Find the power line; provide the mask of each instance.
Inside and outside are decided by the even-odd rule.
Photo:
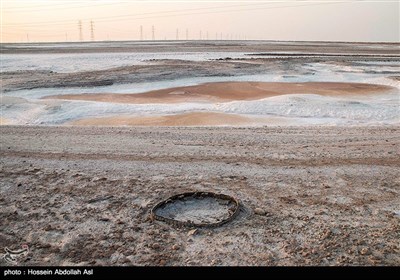
[[[133,17],[145,15],[163,14],[168,13],[176,13],[190,11],[204,10],[217,9],[222,9],[235,7],[252,6],[256,6],[270,4],[272,3],[262,3],[258,4],[235,5],[225,6],[213,7],[195,8],[189,9],[173,10],[156,12],[142,13],[125,15],[111,16],[93,18],[97,21],[104,19],[122,18],[127,17]],[[47,24],[68,23],[72,21],[70,20],[63,20],[59,21],[55,21],[37,22],[30,23],[30,25],[34,25],[38,24],[39,25]],[[26,25],[24,24],[8,24],[5,26],[10,25]]]
[[[54,6],[58,7],[56,6],[61,6],[65,7],[66,4],[64,3],[60,4],[62,3],[52,3],[54,4],[36,5],[32,5],[21,7],[3,7],[3,9],[11,10],[15,10],[22,9],[44,7]]]
[[[8,11],[12,12],[16,11],[17,12],[31,12],[47,10],[58,10],[63,9],[61,10],[69,9],[82,8],[91,7],[106,6],[120,4],[131,4],[133,3],[119,2],[115,2],[115,3],[87,5],[69,6],[64,3],[59,5],[54,4],[51,6],[56,6],[56,8],[52,8],[47,5],[26,6],[22,7],[5,7],[3,8],[4,12],[8,12]],[[30,7],[36,8],[43,7],[45,8],[35,9],[30,9]]]
[[[113,1],[113,3],[102,3],[104,4],[97,3],[93,5],[86,5],[70,6],[69,8],[70,3],[66,5],[65,3],[61,4],[61,3],[56,4],[36,5],[20,7],[3,7],[2,10],[7,11],[7,10],[14,11],[12,10],[20,11],[32,8],[41,8],[28,11],[41,11],[45,9],[55,9],[51,7],[56,7],[56,9],[65,9],[79,8],[90,7],[107,6],[112,5],[110,6],[122,5],[129,4],[127,5],[137,4],[138,1],[134,1],[134,3],[130,3],[126,1],[121,1],[119,2]],[[281,3],[294,2],[296,3],[301,2],[312,3],[317,2],[322,2],[321,0],[300,0],[296,1],[280,0],[261,0],[259,1],[252,1],[253,3],[257,2],[257,4],[270,4]],[[373,3],[378,1],[360,0],[350,0],[343,2],[350,3]],[[243,0],[234,1],[228,0],[226,1],[215,1],[221,3],[239,3]],[[382,0],[378,2],[389,3],[397,3],[399,0]],[[334,0],[324,0],[323,2],[328,3],[339,2]],[[177,3],[183,2],[183,3],[187,2],[183,0],[181,1],[170,1]],[[82,1],[78,1],[78,3],[72,3],[72,5],[81,4]],[[227,7],[226,5],[222,7]],[[217,6],[213,8],[218,8]],[[191,8],[187,10],[192,10]]]
[[[241,9],[239,10],[234,10],[218,11],[204,12],[196,13],[176,14],[172,15],[156,16],[150,17],[134,18],[130,20],[133,20],[143,19],[150,18],[157,18],[170,17],[181,16],[197,14],[211,14],[228,12],[247,11],[254,10],[256,9]],[[334,4],[347,3],[349,2],[342,1],[341,2],[327,3],[310,4],[306,5],[297,5],[285,6],[269,7],[265,7],[257,8],[256,10],[266,10],[273,9],[290,8],[301,7],[312,6],[323,5]],[[103,20],[99,22],[106,22],[115,21],[117,20]],[[142,25],[141,28],[141,40],[143,40],[143,34]],[[84,36],[82,35],[81,34],[81,26],[80,29],[80,40]],[[221,33],[220,39],[222,40],[222,35]]]
[[[290,8],[303,7],[316,6],[334,4],[349,3],[344,1],[343,1],[341,2],[324,3],[314,4],[305,5],[285,6],[269,7],[265,8],[249,9],[231,10],[221,11],[208,12],[194,13],[181,14],[169,15],[161,16],[143,17],[139,18],[125,19],[126,20],[140,20],[144,19],[163,18],[170,17],[183,16],[194,15],[215,14],[222,13],[237,12],[259,10],[268,10],[273,9]],[[110,22],[117,21],[119,20],[104,20],[100,22]]]
[[[90,22],[91,37],[91,41],[94,41],[95,40],[94,29],[94,23],[92,19]]]
[[[298,2],[311,2],[315,4],[288,6],[281,6],[252,9],[229,10],[223,11],[215,11],[204,13],[196,13],[182,14],[172,15],[158,16],[138,18],[133,18],[132,20],[140,19],[155,18],[163,17],[180,16],[190,15],[207,14],[242,11],[261,10],[275,9],[296,7],[311,6],[324,5],[335,4],[354,3],[373,2],[375,1],[364,1],[360,0],[348,1],[324,1],[322,4],[321,1],[295,1]],[[106,20],[102,21],[100,19],[109,19],[116,18],[120,20],[123,18],[128,17],[128,21],[130,17],[134,17],[144,15],[149,15],[169,13],[176,13],[188,11],[206,10],[213,9],[222,9],[235,7],[256,6],[264,5],[268,5],[276,3],[283,3],[288,1],[271,1],[267,3],[247,4],[213,7],[195,8],[189,9],[175,10],[155,12],[135,14],[112,16],[93,18],[97,21],[104,22],[111,22]],[[66,25],[67,23],[71,23],[72,20],[63,20],[61,21],[36,22],[25,24],[17,24],[19,23],[11,24],[3,24],[4,26],[8,26],[31,25],[45,25],[50,24],[54,25],[59,23],[61,25]],[[398,2],[396,1],[384,1],[387,2]],[[62,24],[61,23],[66,23]]]
[[[98,22],[111,22],[127,20],[139,20],[146,19],[163,18],[172,17],[183,16],[194,15],[215,14],[221,13],[240,12],[246,11],[261,10],[279,9],[284,8],[293,8],[300,7],[317,6],[335,4],[337,4],[350,3],[346,1],[342,1],[340,2],[319,3],[317,4],[300,5],[282,6],[270,7],[251,9],[228,10],[206,12],[194,13],[175,14],[171,15],[153,16],[146,17],[130,18],[126,19],[106,20],[98,20]],[[50,25],[69,25],[67,24],[61,24],[53,23]],[[35,25],[39,26],[44,24],[38,24],[32,23],[31,26],[35,26]],[[5,26],[12,26],[12,24],[8,24],[10,25],[2,25]],[[23,25],[27,25],[25,24],[18,24],[17,26]],[[47,22],[46,25],[50,24],[52,22]]]
[[[80,19],[78,23],[79,33],[79,41],[81,41],[82,43],[83,39],[82,24],[82,22]]]

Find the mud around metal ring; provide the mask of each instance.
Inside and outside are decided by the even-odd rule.
[[[210,192],[188,192],[172,196],[164,201],[160,202],[153,207],[151,211],[151,217],[156,220],[163,221],[176,226],[197,227],[218,227],[234,219],[239,212],[239,201],[232,197],[224,194],[218,194]]]

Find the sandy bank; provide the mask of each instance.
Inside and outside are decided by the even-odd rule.
[[[138,126],[191,126],[220,125],[248,125],[255,124],[255,120],[247,117],[232,114],[228,114],[211,112],[195,112],[191,113],[160,116],[118,116],[98,118],[93,118],[83,119],[71,122],[72,125],[82,125],[113,126],[117,125]]]
[[[382,93],[395,89],[389,86],[359,83],[343,83],[321,82],[291,83],[265,82],[221,82],[217,83],[207,83],[194,86],[180,87],[151,91],[137,94],[114,94],[110,93],[102,94],[71,94],[52,96],[47,96],[48,99],[79,100],[105,102],[142,104],[161,103],[209,102],[228,102],[238,100],[256,100],[280,95],[291,94],[316,94],[326,96],[359,96]]]
[[[11,121],[5,118],[1,117],[0,118],[0,126],[3,125],[8,125],[12,123]]]

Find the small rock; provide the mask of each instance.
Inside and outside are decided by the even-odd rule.
[[[145,200],[141,202],[140,205],[141,208],[145,208],[149,206],[151,202],[151,200]]]
[[[51,245],[49,244],[39,244],[41,245],[37,245],[36,248],[45,249],[47,249],[51,247]]]
[[[312,254],[316,254],[318,251],[316,249],[312,249],[311,252]]]
[[[155,244],[152,244],[151,248],[152,246],[152,248],[158,250],[156,249],[160,249],[160,245],[157,243],[153,243]]]
[[[131,263],[134,263],[135,258],[137,258],[133,255],[130,255],[126,257]]]
[[[33,172],[34,173],[40,171],[40,169],[38,168],[31,168],[29,171],[29,172]]]
[[[111,263],[115,264],[120,258],[124,257],[124,256],[117,252],[116,252],[112,254],[110,258]]]
[[[255,214],[260,215],[265,215],[266,213],[263,209],[259,208],[255,208],[254,211]]]
[[[373,256],[370,256],[368,259],[368,261],[372,264],[377,265],[375,264],[380,264],[380,260],[377,258]]]
[[[327,230],[322,234],[321,239],[324,240],[330,237],[332,233],[330,230]]]
[[[365,247],[361,249],[360,252],[361,255],[365,255],[369,254],[369,249],[366,247]]]
[[[187,234],[187,236],[191,236],[196,234],[198,231],[197,229],[192,229],[194,230],[190,230]]]
[[[176,244],[172,246],[172,249],[175,250],[179,250],[180,249],[179,245]]]
[[[167,262],[163,259],[159,261],[159,265],[164,266],[166,263]]]
[[[108,179],[105,177],[99,177],[101,178],[97,177],[94,177],[92,180],[92,182],[96,182],[105,181]]]
[[[51,231],[53,229],[51,225],[47,225],[44,229],[46,231]]]
[[[267,259],[272,260],[274,259],[274,254],[272,252],[268,252],[266,255]]]

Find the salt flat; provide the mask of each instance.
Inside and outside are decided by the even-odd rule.
[[[7,60],[1,73],[0,162],[0,248],[29,244],[30,254],[19,265],[396,265],[400,265],[398,237],[400,210],[399,150],[400,140],[400,80],[398,44],[374,43],[237,41],[168,42],[114,42],[51,44],[2,44],[1,52]],[[223,193],[237,198],[241,204],[241,212],[233,221],[214,229],[178,228],[149,218],[152,205],[173,195],[189,191],[201,191]],[[158,97],[162,102],[129,103],[124,97],[132,100],[150,95]],[[245,84],[260,86],[263,93],[243,90]],[[272,94],[264,92],[271,84],[275,87]],[[164,102],[171,92],[175,102]],[[226,85],[223,93],[215,84]],[[293,90],[301,84],[303,91]]]
[[[205,41],[201,42],[111,42],[63,44],[4,44],[2,50],[4,71],[0,73],[3,95],[9,101],[1,103],[2,117],[8,124],[23,125],[65,125],[78,124],[94,118],[97,125],[108,125],[104,120],[113,119],[113,125],[117,125],[116,119],[132,118],[131,126],[141,118],[171,118],[175,115],[184,115],[188,113],[206,113],[224,115],[237,115],[237,119],[254,118],[267,120],[279,119],[279,125],[390,125],[399,123],[398,112],[400,96],[400,57],[398,53],[398,44],[372,43],[238,41],[229,42]],[[239,89],[251,83],[270,86],[275,94],[260,94],[260,87],[256,86],[238,94]],[[331,88],[331,95],[325,89],[330,85],[348,84],[348,89]],[[178,88],[183,94],[164,94]],[[357,85],[365,84],[364,88],[359,88],[358,95],[354,96]],[[207,125],[224,125],[221,120]],[[384,87],[392,89],[381,94]],[[233,85],[219,89],[218,85]],[[276,122],[262,122],[273,126]],[[231,121],[225,125],[234,125]],[[195,94],[188,94],[193,89]]]

